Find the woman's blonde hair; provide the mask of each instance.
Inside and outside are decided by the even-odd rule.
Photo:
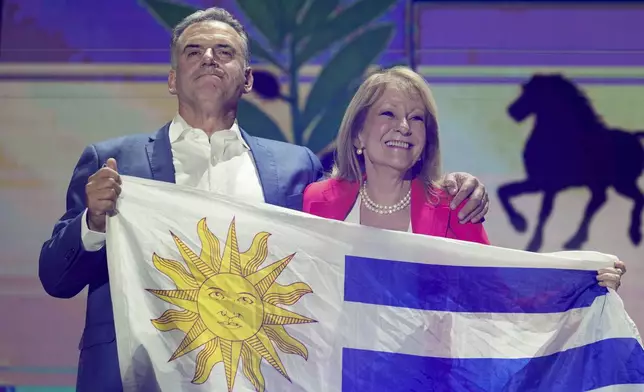
[[[395,66],[372,74],[361,84],[346,110],[336,140],[335,163],[331,173],[331,177],[352,181],[363,182],[364,166],[364,159],[362,155],[358,155],[354,143],[362,130],[368,111],[381,97],[386,89],[391,87],[396,88],[410,95],[419,97],[425,108],[426,145],[419,161],[412,169],[413,175],[422,179],[426,189],[431,192],[433,188],[438,187],[441,179],[441,164],[438,131],[437,108],[432,92],[424,79],[410,68],[402,66]]]

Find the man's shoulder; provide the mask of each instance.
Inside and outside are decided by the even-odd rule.
[[[331,177],[309,184],[305,190],[304,197],[312,201],[324,200],[326,195],[330,191],[338,190],[342,193],[348,190],[353,190],[359,186],[359,184],[334,177]]]
[[[100,161],[104,161],[109,158],[114,158],[118,161],[131,159],[135,159],[145,153],[145,146],[149,141],[152,134],[148,134],[138,133],[109,139],[94,143],[86,149],[93,149],[99,160]]]
[[[250,136],[253,140],[249,143],[251,146],[251,152],[254,156],[258,164],[262,164],[260,159],[267,158],[270,160],[275,160],[279,162],[279,167],[285,170],[290,170],[295,169],[300,172],[303,169],[310,170],[316,173],[316,179],[321,175],[322,167],[318,158],[309,148],[303,146],[281,141],[274,140]]]
[[[306,147],[299,145],[287,142],[264,138],[251,136],[254,138],[257,143],[271,150],[276,151],[281,153],[309,155],[313,153]]]
[[[107,154],[112,156],[118,153],[127,153],[131,151],[135,151],[139,152],[151,141],[160,136],[159,133],[168,125],[166,125],[159,130],[151,132],[143,133],[134,133],[100,141],[92,144],[93,147],[99,155]]]
[[[327,190],[332,188],[338,184],[339,180],[332,178],[328,178],[309,184],[305,191],[309,196],[314,197],[318,196],[322,194]]]
[[[96,149],[109,149],[125,145],[125,146],[135,144],[143,144],[147,143],[154,134],[152,133],[138,133],[136,134],[132,134],[126,135],[104,140],[92,144]]]

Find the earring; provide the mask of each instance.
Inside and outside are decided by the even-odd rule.
[[[363,151],[363,148],[357,148],[356,152],[358,155],[362,155]]]

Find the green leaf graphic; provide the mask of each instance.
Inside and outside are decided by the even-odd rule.
[[[139,0],[139,3],[146,7],[167,29],[171,30],[182,20],[199,9],[187,4],[182,3],[170,0]]]
[[[319,120],[311,132],[310,136],[305,145],[312,151],[316,153],[320,152],[332,143],[336,137],[343,117],[347,107],[358,87],[360,80],[356,80],[349,88],[337,96],[335,101],[326,107]]]
[[[318,27],[315,33],[311,35],[310,39],[296,55],[295,64],[298,68],[316,55],[325,50],[330,48],[335,42],[345,38],[355,31],[363,27],[383,14],[390,7],[397,2],[395,0],[359,0],[349,6],[334,17]]]
[[[320,73],[311,90],[306,103],[303,116],[303,124],[307,124],[326,106],[336,99],[337,95],[345,91],[351,82],[362,77],[369,66],[388,45],[394,33],[394,27],[390,25],[381,25],[366,30],[357,36],[339,50]]]
[[[239,103],[237,115],[239,126],[253,136],[265,138],[280,141],[287,141],[279,126],[267,115],[254,104],[246,99],[241,99]]]
[[[339,4],[339,0],[313,0],[302,20],[295,29],[293,39],[297,42],[314,32],[317,27],[326,21]]]
[[[283,47],[284,41],[287,36],[292,35],[297,25],[297,19],[299,14],[308,1],[305,0],[274,0],[267,2],[272,9],[273,14],[276,18],[279,31],[280,43],[280,48]]]
[[[252,57],[254,56],[265,60],[274,65],[283,72],[287,72],[285,68],[272,54],[261,46],[257,41],[250,37],[249,36],[249,41],[251,56]]]
[[[271,46],[277,50],[281,49],[283,39],[280,36],[279,26],[280,18],[274,14],[273,9],[274,8],[269,5],[267,0],[237,0],[237,3],[252,23],[266,38]]]

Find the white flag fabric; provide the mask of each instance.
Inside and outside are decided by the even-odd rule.
[[[612,266],[616,257],[593,252],[567,252],[540,254],[373,228],[319,218],[266,204],[252,204],[186,187],[123,176],[122,192],[117,203],[118,214],[108,219],[107,252],[120,367],[125,391],[530,391],[631,391],[644,389],[644,351],[638,332],[617,294],[596,284],[596,270]]]

